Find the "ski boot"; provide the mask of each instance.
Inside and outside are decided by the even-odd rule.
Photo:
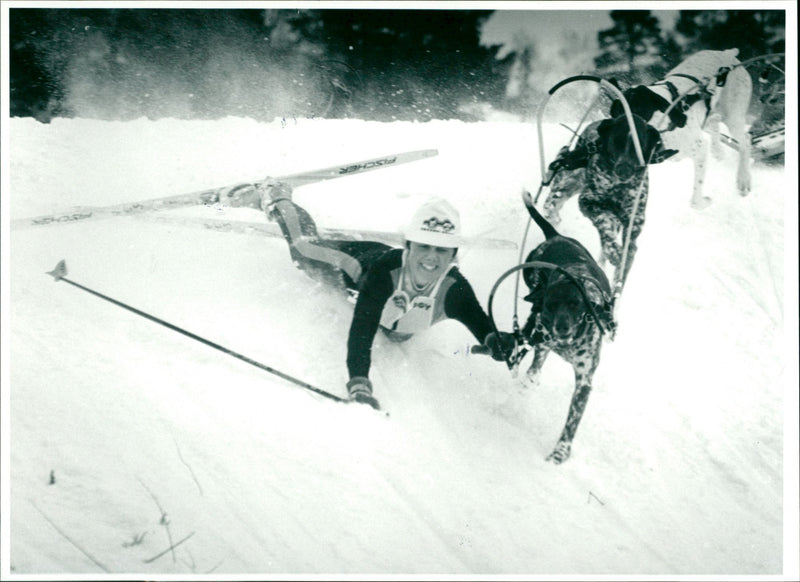
[[[370,380],[364,377],[354,377],[347,383],[347,387],[350,400],[356,402],[369,405],[375,409],[380,410],[379,402],[372,395],[372,386]]]
[[[245,183],[221,189],[219,193],[219,204],[224,207],[247,207],[255,209],[261,209],[261,202],[262,196],[256,184]]]
[[[258,186],[261,196],[261,209],[266,213],[269,220],[273,222],[277,221],[277,212],[276,203],[282,200],[292,201],[292,195],[293,189],[289,184],[268,178]]]

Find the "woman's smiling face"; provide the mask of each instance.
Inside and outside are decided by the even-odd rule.
[[[424,287],[439,278],[452,261],[456,253],[456,249],[447,247],[438,247],[414,242],[410,242],[407,258],[407,266],[412,282],[419,287]]]

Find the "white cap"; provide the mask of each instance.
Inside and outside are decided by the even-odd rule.
[[[410,222],[403,231],[404,236],[406,241],[440,247],[453,248],[459,247],[463,241],[460,236],[461,228],[459,212],[448,202],[441,198],[433,198],[421,206],[414,214]]]

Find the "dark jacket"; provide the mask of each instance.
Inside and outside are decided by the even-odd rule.
[[[366,269],[359,286],[359,292],[349,333],[347,363],[350,379],[357,376],[368,377],[371,361],[371,351],[374,338],[378,330],[383,309],[395,290],[397,280],[402,264],[403,249],[391,249],[381,255]],[[490,320],[479,303],[471,286],[457,268],[453,267],[446,275],[436,299],[437,308],[442,310],[443,317],[457,320],[466,326],[480,344],[487,336],[492,331]]]

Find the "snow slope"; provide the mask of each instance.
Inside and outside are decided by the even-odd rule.
[[[542,384],[534,389],[489,358],[467,354],[473,338],[458,323],[444,322],[404,345],[376,338],[372,379],[388,419],[365,407],[332,402],[45,275],[61,259],[66,259],[70,279],[328,391],[345,395],[345,340],[353,305],[292,267],[284,241],[125,217],[14,230],[4,237],[3,438],[3,579],[50,574],[104,578],[123,573],[151,580],[170,575],[253,576],[363,576],[744,575],[790,579],[796,563],[796,467],[783,461],[796,457],[796,295],[792,238],[797,170],[755,165],[751,196],[736,196],[731,151],[724,158],[711,164],[707,189],[716,202],[702,213],[690,210],[691,162],[670,162],[652,168],[647,221],[622,303],[618,336],[606,344],[594,388],[569,461],[558,467],[544,461],[562,430],[573,385],[571,368],[554,356],[545,364]],[[233,117],[218,121],[140,120],[128,123],[57,119],[47,126],[28,119],[10,120],[10,159],[3,215],[16,219],[87,205],[105,205],[176,194],[415,149],[438,148],[436,158],[296,189],[295,197],[323,226],[395,231],[429,192],[446,196],[460,207],[467,234],[521,240],[526,221],[519,193],[540,183],[535,127],[506,121],[379,124],[359,121],[277,120],[270,125]],[[461,249],[460,264],[484,304],[497,277],[518,262],[518,251],[475,247]],[[597,250],[596,233],[571,201],[560,230]],[[500,288],[494,304],[499,326],[508,329],[514,309],[512,278]],[[547,126],[548,158],[568,139],[564,129]],[[220,209],[196,208],[172,212],[221,216]],[[260,212],[236,209],[235,217],[263,221]],[[526,249],[543,240],[533,227]]]

